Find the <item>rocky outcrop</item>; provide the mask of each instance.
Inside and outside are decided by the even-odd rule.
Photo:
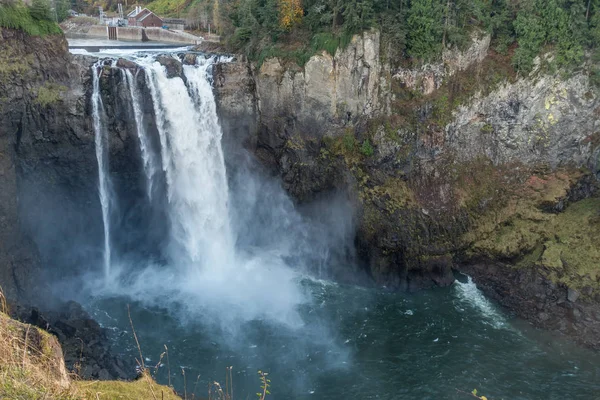
[[[81,93],[81,88],[75,86],[70,92],[69,71],[65,66],[69,64],[66,41],[61,36],[39,37],[29,37],[19,30],[0,29],[0,119],[0,184],[2,188],[0,206],[0,278],[7,296],[26,298],[32,294],[31,288],[36,287],[34,277],[39,271],[38,252],[28,233],[20,209],[28,196],[23,196],[23,174],[29,173],[35,166],[22,162],[21,154],[28,155],[35,143],[43,147],[53,140],[46,133],[58,127],[65,128],[64,135],[69,136],[80,122],[67,119],[77,111],[77,93]],[[59,155],[56,150],[40,156],[40,164]],[[62,108],[64,114],[54,112],[58,105]],[[32,192],[35,188],[25,184]]]
[[[55,386],[62,390],[69,388],[71,381],[65,366],[61,347],[56,338],[43,330],[15,321],[0,311],[0,339],[2,340],[0,358],[3,367],[21,368],[23,373],[28,372],[30,376],[35,377],[35,385],[48,385]],[[9,380],[3,376],[3,379]],[[10,391],[9,395],[14,393]]]
[[[429,95],[441,87],[444,82],[458,72],[466,70],[474,64],[482,61],[487,55],[491,39],[490,34],[478,33],[472,36],[470,45],[463,51],[455,49],[444,49],[440,63],[425,64],[417,68],[406,68],[400,67],[395,70],[392,77],[396,84],[402,85],[406,89],[420,93],[424,95]]]
[[[564,80],[560,76],[539,74],[503,85],[486,96],[477,96],[466,104],[459,106],[453,117],[453,121],[445,128],[445,142],[459,160],[468,160],[483,156],[498,164],[517,161],[527,165],[546,164],[554,168],[565,165],[584,166],[595,168],[598,137],[600,122],[597,116],[600,111],[600,101],[598,93],[590,85],[586,74],[580,73]]]
[[[485,35],[474,36],[470,46],[463,51],[446,50],[440,63],[415,68],[393,67],[383,60],[379,34],[370,32],[354,37],[349,47],[337,51],[335,57],[325,54],[314,55],[302,68],[279,59],[268,59],[255,71],[242,61],[217,71],[216,91],[223,116],[231,109],[253,116],[259,123],[250,135],[249,145],[261,160],[280,175],[288,192],[299,201],[309,201],[319,193],[341,187],[352,191],[361,212],[356,242],[366,269],[377,283],[396,289],[413,290],[452,283],[451,269],[457,262],[488,257],[514,261],[530,253],[546,236],[543,232],[519,251],[504,254],[477,244],[485,240],[494,241],[497,223],[519,223],[510,218],[489,220],[489,215],[534,215],[544,221],[553,221],[551,213],[565,210],[569,203],[567,193],[581,186],[580,166],[597,173],[599,149],[597,116],[598,94],[589,84],[585,68],[567,79],[537,70],[531,76],[519,78],[512,69],[509,56],[500,55],[489,49],[491,39]],[[586,196],[594,195],[596,184],[587,185]],[[538,178],[547,183],[541,188],[530,187]],[[526,205],[526,210],[509,209],[516,203]],[[245,104],[234,103],[241,92]],[[544,225],[538,232],[550,231],[550,225]],[[564,182],[558,191],[552,182]],[[480,230],[484,225],[495,227],[484,232]],[[472,232],[480,232],[479,240],[474,240]],[[251,84],[238,85],[241,80]]]
[[[586,291],[587,296],[583,296],[577,291],[556,283],[547,278],[547,273],[536,269],[528,269],[518,268],[500,263],[486,263],[462,266],[461,270],[471,275],[478,286],[488,296],[532,323],[536,326],[553,331],[574,339],[582,345],[598,350],[600,349],[600,317],[598,313],[598,306],[600,298],[590,298],[591,291]]]
[[[64,351],[64,359],[62,365],[67,367],[69,371],[75,371],[80,378],[87,379],[99,379],[103,380],[116,379],[132,379],[136,377],[136,365],[131,361],[124,361],[107,351],[110,346],[106,332],[83,309],[79,304],[72,301],[55,308],[60,311],[41,311],[37,308],[16,307],[14,311],[15,317],[19,320],[38,327],[55,336],[61,344]],[[61,351],[61,360],[63,355]]]

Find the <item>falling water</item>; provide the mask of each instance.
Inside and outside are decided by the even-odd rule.
[[[128,69],[123,69],[129,89],[136,125],[137,136],[139,140],[144,170],[146,176],[147,186],[147,194],[149,199],[152,199],[153,183],[154,176],[158,168],[156,163],[157,161],[151,150],[150,143],[144,124],[143,113],[141,103],[140,94],[133,75]]]
[[[110,235],[110,217],[109,219],[110,205],[109,190],[110,184],[108,174],[108,155],[106,154],[108,138],[106,134],[106,130],[103,125],[104,107],[100,93],[100,89],[98,69],[102,67],[102,63],[98,61],[92,68],[93,84],[92,103],[95,138],[95,147],[98,166],[99,188],[99,196],[101,205],[104,231],[104,243],[103,266],[105,275],[109,275],[111,260]]]
[[[200,263],[205,267],[230,266],[234,251],[230,231],[228,203],[228,188],[223,155],[220,144],[222,134],[217,115],[212,90],[206,75],[210,63],[198,66],[186,66],[185,73],[189,85],[189,89],[181,78],[168,79],[166,69],[157,62],[147,61],[145,66],[147,81],[152,95],[161,145],[161,152],[163,167],[167,180],[167,195],[169,206],[172,245],[179,262],[187,262],[196,265]],[[188,260],[182,260],[182,255],[186,256]]]

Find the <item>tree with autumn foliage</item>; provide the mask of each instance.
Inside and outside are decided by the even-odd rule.
[[[280,25],[282,29],[288,30],[295,26],[300,24],[302,20],[304,13],[301,0],[279,0],[279,5]]]

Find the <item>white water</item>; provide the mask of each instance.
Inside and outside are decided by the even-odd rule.
[[[163,66],[155,61],[145,67],[152,94],[162,148],[163,166],[168,185],[167,194],[171,227],[172,250],[178,262],[184,261],[181,256],[187,256],[190,263],[202,263],[205,267],[216,264],[227,266],[231,265],[234,252],[230,231],[228,205],[228,189],[223,156],[220,144],[222,134],[216,113],[212,90],[206,78],[206,69],[208,65],[199,67],[186,67],[185,72],[190,88],[190,92],[181,78],[169,79]]]
[[[480,311],[486,322],[498,329],[505,327],[505,318],[485,296],[477,287],[470,276],[468,277],[467,283],[463,283],[457,280],[454,285],[461,300],[469,304],[476,309]]]
[[[298,273],[289,268],[283,258],[289,257],[287,238],[278,236],[270,248],[255,248],[250,252],[235,248],[241,233],[233,231],[230,221],[232,214],[227,176],[221,142],[222,135],[209,76],[214,59],[200,59],[197,66],[184,66],[185,81],[178,77],[168,78],[165,68],[149,56],[135,60],[143,68],[152,99],[160,144],[160,153],[155,161],[149,155],[149,147],[141,150],[150,188],[161,164],[166,178],[167,211],[169,226],[168,265],[147,265],[133,269],[128,265],[114,265],[115,272],[104,289],[104,294],[126,295],[144,303],[176,310],[187,320],[200,317],[226,330],[239,329],[239,320],[246,321],[267,317],[293,327],[302,324],[296,307],[307,300],[298,283]],[[143,129],[143,118],[140,99],[131,76],[127,80],[133,104],[140,146],[149,146],[147,134]],[[265,227],[253,225],[254,232],[243,231],[252,236]],[[243,185],[255,187],[252,177],[248,176]]]
[[[132,73],[127,69],[123,69],[129,89],[133,108],[137,134],[139,141],[145,175],[147,183],[147,194],[149,199],[152,199],[153,184],[154,176],[158,169],[157,162],[151,149],[150,142],[145,129],[142,109],[140,95]]]
[[[99,196],[101,205],[103,222],[104,236],[103,263],[104,275],[108,276],[110,272],[111,260],[110,233],[110,199],[109,197],[110,183],[108,175],[108,156],[106,153],[108,146],[108,139],[105,127],[103,126],[104,108],[100,93],[98,68],[102,68],[101,62],[92,66],[93,84],[92,103],[95,138],[95,148],[98,165],[99,191]]]

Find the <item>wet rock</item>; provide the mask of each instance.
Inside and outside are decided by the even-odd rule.
[[[183,64],[186,65],[196,65],[197,61],[197,54],[190,53],[186,53],[183,58]]]
[[[119,58],[117,61],[116,66],[120,68],[125,68],[133,70],[137,69],[137,64],[129,60],[123,58]]]
[[[58,306],[58,311],[47,311],[41,312],[36,308],[16,307],[15,317],[22,321],[39,327],[46,330],[58,338],[63,350],[65,363],[68,369],[77,373],[80,377],[88,379],[131,379],[135,377],[135,363],[131,360],[122,360],[112,355],[108,338],[104,329],[86,313],[78,303],[71,301]]]
[[[513,268],[509,265],[496,262],[490,262],[468,265],[460,265],[459,270],[470,275],[484,293],[520,317],[529,321],[534,325],[566,336],[580,344],[600,351],[600,315],[599,311],[600,303],[593,300],[582,300],[571,291],[571,299],[576,299],[577,303],[573,303],[568,297],[569,289],[565,290],[564,286],[556,285],[543,275],[542,271],[533,269]],[[551,293],[544,301],[540,301],[537,294],[542,293],[547,293]]]
[[[580,293],[574,289],[568,288],[567,293],[567,298],[569,302],[575,303],[578,299],[580,297]]]
[[[158,62],[166,68],[168,78],[180,77],[180,78],[184,79],[182,64],[180,61],[170,56],[163,55],[156,58],[157,63]]]

